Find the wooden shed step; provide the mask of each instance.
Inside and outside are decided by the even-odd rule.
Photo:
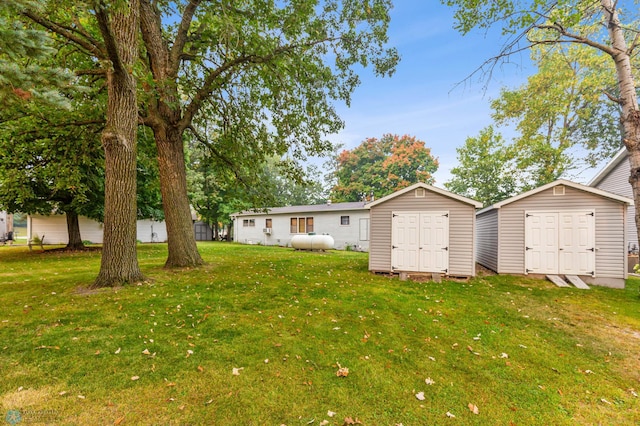
[[[570,285],[565,282],[562,278],[557,275],[546,275],[546,278],[553,282],[553,283],[559,287],[570,287]]]
[[[590,289],[588,285],[581,280],[577,275],[565,275],[566,279],[577,288],[582,289]]]

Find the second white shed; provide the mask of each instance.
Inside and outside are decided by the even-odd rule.
[[[475,256],[474,252],[475,214],[476,208],[482,207],[481,203],[423,183],[417,183],[366,205],[370,212],[370,225],[369,270],[375,272],[404,272],[437,273],[445,275],[470,277],[475,275]]]
[[[497,273],[540,276],[549,275],[578,275],[587,283],[623,288],[627,277],[627,265],[625,227],[627,208],[631,199],[566,180],[558,180],[497,203],[477,212],[477,262]]]

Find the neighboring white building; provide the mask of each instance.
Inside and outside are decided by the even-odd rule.
[[[68,235],[66,219],[66,215],[62,214],[48,215],[50,216],[36,215],[29,215],[27,219],[27,237],[29,241],[36,235],[41,238],[44,234],[44,244],[68,244]],[[137,221],[137,240],[144,242],[163,242],[167,241],[167,234],[165,221],[159,222],[147,219]],[[100,244],[103,242],[103,224],[94,220],[80,216],[79,221],[81,237],[83,241],[90,241],[91,243]]]
[[[232,214],[234,234],[233,241],[246,244],[258,244],[267,245],[290,246],[291,238],[296,235],[313,233],[318,235],[327,234],[333,237],[335,249],[345,249],[349,247],[356,250],[369,251],[369,211],[365,206],[365,202],[350,202],[348,203],[331,203],[316,205],[277,207],[266,209],[268,213],[246,211]]]
[[[6,237],[8,237],[8,233],[13,231],[13,226],[12,215],[7,213],[6,211],[0,211],[0,240]]]

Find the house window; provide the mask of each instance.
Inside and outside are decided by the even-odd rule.
[[[267,218],[266,220],[265,218],[265,227],[268,228],[272,228],[272,220],[271,218]]]
[[[243,227],[255,227],[255,219],[244,219],[243,222]]]
[[[341,216],[340,219],[340,224],[343,225],[349,225],[350,223],[350,217],[348,216]]]
[[[426,194],[425,188],[417,188],[415,191],[415,197],[418,198],[425,198]]]
[[[290,233],[294,234],[299,233],[309,233],[314,232],[314,217],[294,217],[290,219]]]
[[[565,193],[565,188],[563,185],[559,185],[553,188],[553,195],[564,195]]]

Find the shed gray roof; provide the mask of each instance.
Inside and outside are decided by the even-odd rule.
[[[260,210],[256,211],[251,211],[251,210],[233,213],[231,217],[244,216],[249,216],[265,214],[281,214],[304,213],[313,213],[337,211],[360,210],[364,210],[366,202],[361,201],[359,202],[333,203],[329,204],[310,205],[296,206],[276,207],[266,208],[264,212]]]

